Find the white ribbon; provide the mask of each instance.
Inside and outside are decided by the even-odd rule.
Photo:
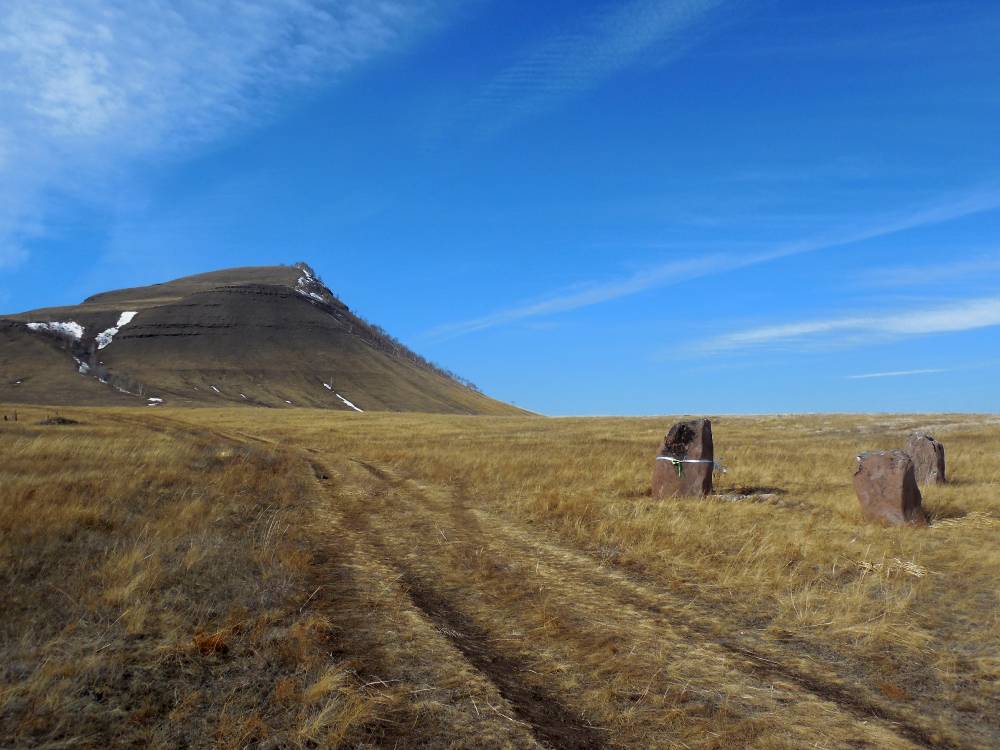
[[[655,460],[662,461],[668,461],[676,467],[683,463],[700,464],[712,464],[714,470],[717,470],[723,473],[726,473],[726,468],[720,463],[710,459],[678,459],[668,456],[658,456]]]

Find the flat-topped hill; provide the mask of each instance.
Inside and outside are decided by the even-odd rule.
[[[96,405],[138,403],[182,405],[245,405],[482,414],[515,414],[521,410],[488,397],[409,350],[379,328],[358,317],[323,284],[308,265],[249,267],[209,272],[154,285],[99,293],[74,306],[54,307],[0,317],[0,402]]]

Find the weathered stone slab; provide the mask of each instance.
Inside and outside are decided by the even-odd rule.
[[[858,457],[858,467],[854,475],[854,485],[864,518],[869,521],[877,521],[887,525],[926,524],[926,519],[921,507],[922,497],[915,478],[913,461],[904,451],[895,450],[864,453]]]
[[[944,446],[929,435],[920,432],[912,434],[907,442],[905,451],[911,458],[914,464],[914,471],[917,482],[921,484],[934,484],[946,482],[945,469],[945,455]]]
[[[677,496],[702,496],[712,493],[712,486],[714,453],[711,423],[707,418],[677,423],[672,426],[660,446],[654,466],[652,481],[652,496],[658,499]],[[694,463],[674,463],[664,458],[679,461],[691,461]]]

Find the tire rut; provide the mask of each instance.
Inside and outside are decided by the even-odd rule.
[[[589,726],[549,694],[521,680],[518,673],[524,671],[515,661],[500,654],[489,646],[489,637],[467,617],[452,607],[446,599],[432,589],[423,586],[416,578],[404,573],[402,579],[411,600],[427,617],[433,621],[473,666],[486,675],[505,699],[515,708],[516,714],[528,724],[536,737],[543,745],[560,750],[597,750],[608,746],[599,728]]]
[[[476,625],[473,620],[452,605],[447,596],[422,581],[411,569],[389,551],[363,518],[353,515],[342,519],[346,525],[363,536],[384,562],[401,574],[400,580],[411,601],[463,655],[469,663],[487,678],[514,710],[516,720],[528,727],[540,744],[553,750],[599,750],[610,748],[603,729],[589,724],[547,691],[522,679],[520,675],[526,671],[517,661],[502,654],[491,646],[489,636]],[[314,476],[326,489],[332,471],[315,458],[308,460]],[[350,459],[382,482],[391,483],[393,479],[379,468],[358,459]]]
[[[606,591],[622,604],[662,617],[670,622],[672,626],[714,643],[746,661],[736,661],[737,668],[763,678],[779,678],[792,682],[801,688],[850,712],[861,719],[875,718],[885,723],[897,734],[929,750],[962,750],[965,746],[935,737],[927,730],[885,708],[858,696],[846,688],[811,675],[775,660],[776,654],[765,654],[743,643],[720,635],[714,630],[699,624],[697,619],[680,616],[667,605],[639,591],[645,585],[624,573],[618,573],[627,583],[637,587],[634,591],[620,588],[623,582],[594,563],[593,568],[571,574]],[[519,545],[524,552],[537,558],[553,558],[543,550],[542,546],[520,541],[508,533],[506,537],[511,543]],[[718,618],[718,611],[708,612],[704,607],[685,601],[685,609],[696,612],[707,620],[712,617]],[[498,524],[490,527],[489,535],[505,534],[505,530]],[[558,548],[563,555],[584,554]],[[744,625],[735,622],[732,627],[736,629]],[[570,575],[565,564],[561,569]]]

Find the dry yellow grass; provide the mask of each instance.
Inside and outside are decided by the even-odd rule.
[[[716,479],[720,498],[654,501],[647,495],[653,452],[671,419],[475,418],[233,409],[142,412],[76,410],[81,427],[1,426],[3,584],[16,603],[3,618],[4,678],[0,712],[5,741],[15,745],[105,746],[140,736],[147,744],[247,747],[372,746],[399,747],[988,748],[1000,745],[1000,599],[995,579],[1000,566],[1000,418],[965,416],[824,416],[715,419],[716,449],[729,471]],[[915,428],[928,428],[947,445],[951,484],[924,491],[933,522],[929,529],[889,529],[861,523],[850,480],[857,451],[899,446]],[[157,684],[148,701],[134,684],[136,675]]]

